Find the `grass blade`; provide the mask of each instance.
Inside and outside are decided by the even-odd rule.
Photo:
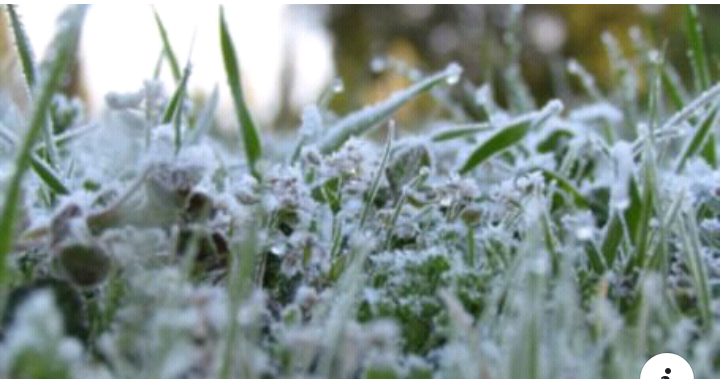
[[[255,163],[262,156],[262,149],[259,135],[252,120],[248,109],[245,102],[241,85],[241,76],[239,67],[236,56],[235,49],[225,19],[223,7],[221,5],[220,10],[220,38],[224,64],[237,115],[241,130],[246,156],[251,173],[259,180],[260,176],[255,167]]]
[[[686,120],[688,118],[698,109],[706,105],[715,99],[720,93],[720,83],[715,85],[695,98],[695,99],[679,111],[672,115],[669,119],[665,121],[659,129],[659,131],[663,131]]]
[[[53,168],[49,166],[47,162],[41,159],[33,153],[30,158],[32,168],[41,179],[54,193],[64,195],[70,194],[70,190],[68,188],[63,182],[62,178],[55,172]]]
[[[668,96],[670,100],[677,109],[682,109],[685,103],[686,92],[682,85],[681,79],[675,69],[666,62],[661,72],[663,86],[667,92]]]
[[[697,6],[688,4],[686,7],[685,18],[686,28],[686,34],[689,41],[690,49],[688,52],[690,59],[694,75],[694,79],[696,90],[701,91],[708,90],[710,83],[710,77],[707,58],[705,52],[705,46],[702,27],[698,17]]]
[[[171,68],[172,74],[176,82],[180,81],[181,77],[181,73],[177,57],[174,52],[172,48],[165,28],[154,6],[152,8],[155,20],[161,37],[166,58],[167,58]]]
[[[55,51],[53,55],[54,59],[50,62],[48,74],[45,78],[37,94],[27,133],[17,154],[14,169],[5,198],[0,221],[0,284],[4,280],[6,257],[13,244],[15,218],[21,193],[22,180],[31,163],[31,156],[34,142],[47,120],[47,114],[53,94],[60,84],[63,76],[69,63],[72,59],[79,39],[82,23],[88,6],[71,6],[58,18],[58,25],[63,26],[58,31],[51,45]]]
[[[458,172],[463,175],[471,171],[493,155],[505,150],[519,142],[524,138],[530,129],[530,120],[524,120],[523,122],[503,128],[483,143],[476,149],[472,153]]]
[[[163,124],[171,122],[181,106],[182,99],[184,98],[184,94],[186,90],[187,82],[191,69],[189,62],[186,67],[182,78],[176,90],[173,94],[169,103],[163,114],[162,121]]]
[[[16,5],[7,5],[7,11],[11,22],[11,26],[14,38],[27,86],[28,94],[32,94],[34,90],[37,74],[37,67],[35,63],[34,55],[27,35],[16,9]],[[57,149],[53,141],[53,137],[52,122],[48,116],[43,129],[48,160],[52,167],[58,160],[58,156]]]
[[[388,118],[404,104],[417,96],[421,93],[428,90],[441,83],[453,83],[458,79],[462,72],[462,68],[456,63],[451,63],[445,70],[441,72],[424,79],[404,90],[393,94],[387,100],[350,114],[346,116],[332,127],[329,131],[326,137],[319,142],[319,149],[321,153],[326,154],[330,153],[336,150],[346,141],[353,136],[361,135]]]
[[[191,65],[189,59],[184,70],[182,78],[167,107],[163,115],[162,120],[162,124],[173,122],[175,131],[175,150],[177,153],[180,149],[182,144],[181,131],[181,119],[184,99],[185,99],[187,84],[191,71]]]
[[[381,178],[386,166],[390,152],[395,132],[394,122],[391,121],[388,125],[388,131],[386,147],[380,164],[377,171],[370,188],[370,195],[365,204],[362,213],[359,224],[359,228],[362,229],[365,223],[367,216],[377,194]]]
[[[521,141],[527,134],[532,129],[538,126],[550,117],[562,110],[562,103],[558,101],[550,101],[541,111],[531,113],[527,115],[516,118],[503,127],[474,150],[458,172],[462,175],[466,174],[492,156],[507,149]]]
[[[694,217],[694,211],[684,215],[680,218],[685,255],[685,262],[688,267],[695,286],[697,297],[697,303],[699,310],[702,328],[709,331],[712,327],[713,317],[710,301],[710,289],[708,281],[708,272],[703,259],[697,226]]]
[[[441,130],[433,134],[430,141],[437,142],[441,142],[449,140],[473,136],[476,134],[494,129],[487,123],[479,124],[468,126],[453,127]]]
[[[707,116],[702,122],[699,127],[697,127],[694,134],[686,146],[676,165],[675,170],[676,173],[680,173],[684,167],[687,160],[701,149],[702,144],[708,141],[709,143],[708,135],[712,126],[716,123],[716,119],[718,108],[714,107],[707,115]]]
[[[198,142],[202,135],[206,134],[213,122],[215,112],[219,103],[219,89],[216,84],[209,98],[205,103],[199,115],[197,123],[186,139],[186,144],[193,144]]]
[[[33,52],[23,25],[16,10],[16,5],[8,4],[6,7],[11,23],[12,30],[15,42],[28,89],[30,94],[35,84],[37,73]]]
[[[715,138],[715,134],[710,133],[706,142],[699,155],[712,167],[710,168],[716,169],[718,165],[717,162],[716,143]]]

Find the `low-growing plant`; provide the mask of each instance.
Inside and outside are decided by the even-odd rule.
[[[518,71],[521,7],[513,6],[508,22],[506,82],[509,110],[497,105],[490,84],[475,88],[455,62],[436,74],[413,72],[413,84],[384,101],[343,116],[334,115],[327,105],[339,86],[335,80],[317,103],[305,107],[297,138],[289,143],[255,125],[241,85],[241,70],[223,9],[219,10],[219,41],[244,155],[228,149],[210,133],[219,99],[217,86],[204,104],[190,106],[186,93],[191,61],[182,72],[159,14],[153,9],[163,46],[159,63],[169,63],[177,86],[167,93],[155,73],[134,92],[107,94],[107,110],[96,121],[84,121],[80,104],[55,93],[79,39],[85,6],[71,6],[60,18],[50,54],[37,67],[15,6],[6,6],[34,110],[26,121],[10,115],[0,120],[0,312],[0,378],[138,377],[143,378],[637,378],[644,363],[655,354],[671,351],[688,359],[698,379],[720,375],[720,175],[717,171],[718,72],[709,65],[697,8],[688,5],[685,17],[693,74],[692,91],[683,88],[674,68],[638,27],[630,30],[634,53],[626,55],[611,33],[603,34],[615,87],[601,92],[591,75],[575,61],[568,62],[567,75],[578,78],[584,101],[570,107],[558,98],[538,107]],[[427,121],[427,130],[410,135],[397,132],[392,113],[423,92],[437,98],[438,118]],[[387,140],[378,144],[365,135],[388,123]],[[459,98],[449,89],[460,81],[470,89],[474,99]],[[639,82],[649,82],[647,99],[639,96]],[[453,120],[441,119],[443,107],[452,107]]]

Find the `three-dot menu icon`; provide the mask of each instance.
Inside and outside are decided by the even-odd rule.
[[[694,379],[694,375],[692,369],[687,361],[683,358],[675,354],[669,353],[663,353],[655,356],[646,362],[640,374],[640,379]]]

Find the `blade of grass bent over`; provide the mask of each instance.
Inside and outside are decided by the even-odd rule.
[[[716,118],[718,108],[714,107],[707,115],[700,125],[695,129],[694,134],[691,139],[687,144],[681,156],[676,165],[675,170],[676,173],[680,173],[684,167],[685,164],[688,159],[699,151],[703,143],[708,140],[708,135],[712,126],[716,123],[717,117]]]
[[[15,42],[26,82],[29,97],[33,94],[37,75],[37,68],[29,39],[25,31],[24,27],[16,10],[16,6],[8,4],[6,7],[11,22],[11,26]],[[48,116],[43,127],[44,136],[48,160],[52,168],[58,160],[58,156],[57,149],[53,141],[53,135],[52,120]]]
[[[530,130],[536,127],[554,115],[562,111],[563,106],[561,101],[556,100],[549,102],[542,110],[524,115],[510,121],[497,132],[481,144],[474,150],[458,172],[462,175],[466,174],[486,160],[496,154],[509,148],[522,140]]]
[[[240,126],[243,139],[246,156],[250,170],[254,177],[260,180],[260,175],[255,168],[255,164],[262,154],[262,150],[260,138],[252,120],[248,109],[244,100],[241,84],[241,74],[237,60],[234,46],[225,19],[223,7],[221,5],[220,10],[220,39],[223,56],[223,60],[238,119]]]
[[[17,153],[14,170],[5,198],[0,221],[0,285],[4,277],[6,256],[13,245],[15,217],[20,200],[22,180],[30,165],[33,145],[45,122],[53,94],[61,82],[63,76],[72,57],[79,39],[82,23],[88,6],[71,6],[58,18],[58,25],[62,25],[51,45],[55,50],[54,58],[49,67],[50,69],[37,94],[27,133],[21,147]]]
[[[422,80],[406,89],[393,94],[385,101],[373,105],[352,113],[346,116],[330,128],[325,138],[321,139],[317,146],[322,154],[328,154],[340,148],[350,137],[360,135],[368,131],[388,118],[404,104],[415,97],[441,83],[452,82],[462,74],[462,69],[457,63],[451,63],[445,70]]]
[[[178,60],[172,48],[165,28],[154,6],[152,8],[155,20],[162,40],[164,51],[170,65],[172,72],[174,78],[176,82],[179,82],[181,78],[181,74],[179,65]]]

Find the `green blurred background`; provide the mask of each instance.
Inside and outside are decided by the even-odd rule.
[[[451,61],[457,61],[464,67],[466,79],[475,86],[491,83],[497,101],[505,106],[506,92],[502,74],[510,63],[505,43],[510,7],[506,5],[335,5],[327,11],[326,24],[334,38],[334,54],[337,73],[344,81],[346,91],[332,102],[333,109],[341,113],[384,98],[391,92],[408,84],[408,80],[388,70],[380,75],[373,73],[368,62],[379,56],[393,56],[425,72],[441,69]],[[600,89],[605,91],[612,86],[607,50],[600,36],[606,31],[615,37],[634,70],[641,75],[640,60],[636,53],[630,30],[635,26],[651,46],[665,51],[665,60],[675,67],[690,92],[692,87],[684,25],[685,5],[528,5],[522,9],[519,38],[522,46],[519,52],[522,76],[526,81],[537,104],[542,104],[554,96],[569,101],[580,93],[578,80],[566,74],[567,60],[574,57],[594,76]],[[720,12],[717,6],[699,5],[700,17],[705,27],[705,36],[712,73],[717,73],[720,62],[718,38],[710,38],[718,33]],[[408,122],[427,113],[431,108],[428,98],[422,98],[405,107],[399,117]],[[646,82],[638,80],[638,96],[645,95]]]

